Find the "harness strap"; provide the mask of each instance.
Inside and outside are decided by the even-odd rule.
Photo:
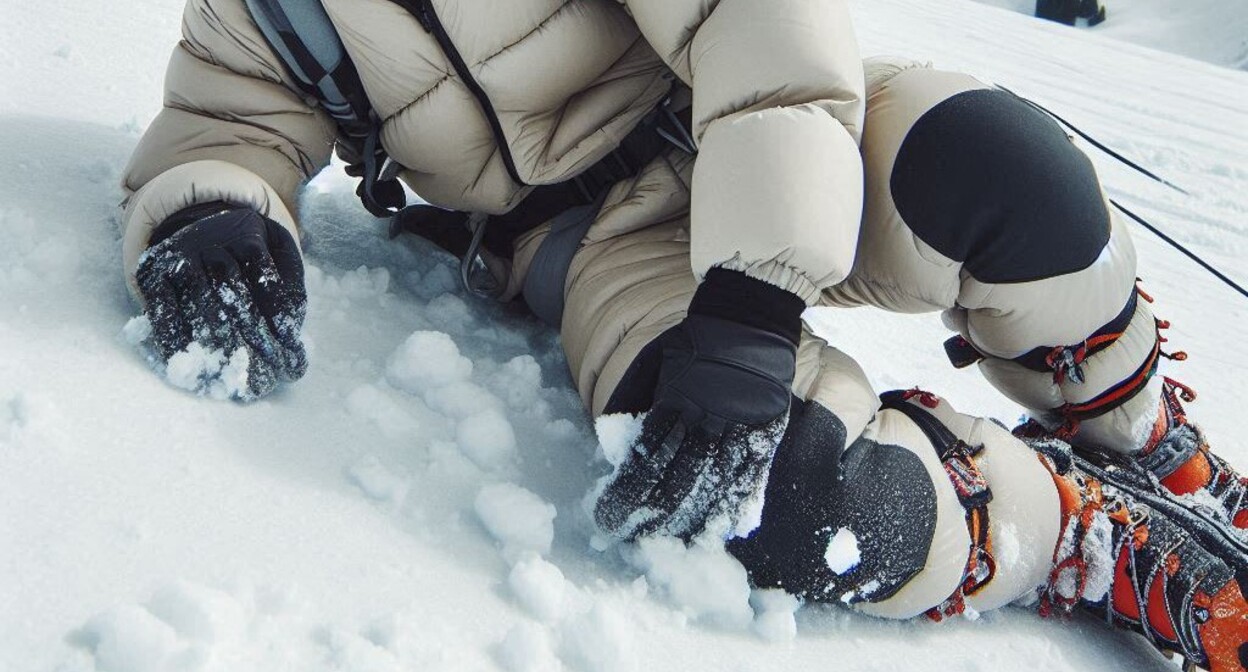
[[[945,618],[964,613],[966,609],[965,598],[978,592],[990,583],[996,572],[996,564],[991,541],[988,505],[994,498],[986,478],[974,459],[983,451],[983,445],[971,446],[957,437],[929,411],[910,402],[911,398],[917,397],[926,405],[932,405],[927,399],[936,399],[927,393],[915,389],[889,392],[881,395],[882,407],[899,411],[916,424],[930,441],[938,456],[964,510],[971,544],[961,584],[951,597],[925,613],[931,620],[939,622]]]
[[[461,263],[461,276],[469,279],[481,248],[502,259],[511,259],[515,240],[529,231],[574,210],[581,214],[572,217],[581,233],[576,242],[580,242],[608,192],[615,184],[634,177],[667,149],[674,147],[686,152],[697,149],[687,129],[691,122],[691,107],[675,110],[670,96],[638,123],[610,153],[574,177],[556,184],[536,186],[515,208],[505,214],[478,218],[473,229],[473,243]],[[565,262],[566,250],[561,249],[557,255],[547,258],[540,290],[526,282],[525,298],[544,296],[535,300],[543,304],[541,318],[557,322],[562,313],[562,277],[555,281],[554,273],[560,267],[565,275],[570,262],[570,256]],[[395,215],[404,225],[392,229],[418,232],[425,228],[423,218],[439,215],[422,206],[412,206]],[[470,292],[483,296],[498,296],[498,287],[484,287],[466,280],[465,285]],[[546,287],[559,284],[558,299],[546,296]],[[541,247],[557,244],[548,238]],[[573,235],[565,230],[558,240]],[[539,257],[547,254],[539,250]]]
[[[1071,381],[1081,384],[1083,379],[1081,364],[1086,358],[1098,353],[1114,344],[1125,332],[1134,317],[1138,301],[1138,293],[1133,291],[1120,313],[1083,341],[1075,345],[1052,346],[1040,346],[1010,360],[1035,372],[1052,372],[1059,384],[1069,377]],[[947,340],[944,346],[951,363],[957,368],[964,368],[989,357],[960,334]]]
[[[336,123],[342,143],[354,159],[345,172],[352,176],[364,178],[357,192],[366,208],[376,217],[388,217],[405,206],[405,195],[395,176],[385,171],[388,157],[379,140],[380,122],[370,104],[356,69],[321,3],[296,0],[246,0],[246,5],[254,22],[302,93],[318,102]]]

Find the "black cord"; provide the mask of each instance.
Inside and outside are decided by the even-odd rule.
[[[1051,117],[1070,130],[1100,150],[1140,173],[1182,194],[1190,196],[1189,192],[1148,170],[1106,146],[1065,119],[1040,104],[1019,95],[1007,88],[998,84],[998,88]],[[1188,257],[1240,294],[1248,298],[1248,291],[1190,250],[1141,217],[1114,200],[1110,199],[1112,205],[1139,224]]]
[[[1051,117],[1100,150],[1140,173],[1185,195],[1191,195],[1188,191],[1163,178],[1116,152],[1080,129],[1062,117],[1036,102],[1021,96],[1001,85],[997,85],[997,87]]]
[[[1194,253],[1130,210],[1111,198],[1110,202],[1118,209],[1132,219],[1184,254],[1248,299],[1248,291]]]

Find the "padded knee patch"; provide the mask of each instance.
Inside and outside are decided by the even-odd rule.
[[[1071,143],[1057,123],[1008,92],[980,88],[954,95],[925,113],[909,131],[898,153],[890,180],[891,193],[899,213],[916,236],[945,256],[960,263],[980,283],[1010,283],[1032,281],[1079,271],[1093,264],[1106,246],[1110,232],[1109,214],[1092,162]]]
[[[919,458],[907,449],[861,437],[846,448],[845,426],[832,412],[815,402],[796,403],[791,429],[777,453],[769,478],[761,525],[750,538],[730,541],[729,550],[743,563],[756,585],[781,588],[810,600],[833,600],[848,595],[853,599],[886,600],[925,567],[936,521],[936,495],[930,476]],[[859,563],[846,570],[837,558],[829,558],[829,544],[842,529],[854,533]],[[838,565],[839,574],[829,564]]]

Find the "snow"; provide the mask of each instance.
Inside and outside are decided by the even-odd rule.
[[[459,292],[452,260],[424,243],[386,240],[384,226],[359,211],[352,182],[335,169],[316,179],[301,201],[308,264],[310,368],[304,380],[254,404],[238,405],[179,391],[154,375],[135,344],[145,333],[118,271],[117,182],[131,150],[158,109],[167,53],[178,38],[179,0],[139,0],[118,4],[0,2],[0,250],[0,577],[0,670],[75,672],[169,670],[767,670],[826,667],[985,669],[1175,669],[1140,639],[1085,618],[1049,622],[1022,608],[986,613],[977,622],[893,623],[750,589],[731,560],[709,544],[684,549],[660,541],[635,558],[616,545],[594,551],[584,496],[621,455],[635,426],[616,418],[593,425],[584,417],[553,331]],[[1105,29],[1075,30],[963,0],[854,0],[855,26],[866,54],[903,53],[1004,84],[1053,108],[1104,141],[1192,191],[1182,197],[1094,154],[1109,192],[1243,283],[1248,228],[1248,74],[1098,35],[1137,30],[1165,48],[1231,65],[1244,37],[1241,2],[1184,2],[1189,18],[1220,10],[1201,26],[1156,18],[1165,0],[1112,1]],[[1188,362],[1164,366],[1202,395],[1191,409],[1218,451],[1248,468],[1248,418],[1240,410],[1248,342],[1248,304],[1157,240],[1134,228],[1144,277]],[[1015,419],[1020,410],[986,386],[977,372],[950,369],[939,346],[947,334],[936,317],[858,311],[813,311],[821,332],[860,361],[879,390],[919,385],[940,392],[959,410]],[[514,497],[542,523],[522,526],[508,503]],[[447,356],[419,365],[429,353],[406,345],[414,337]],[[481,495],[494,525],[478,516]]]
[[[750,588],[744,568],[716,542],[714,533],[708,533],[688,546],[676,539],[669,537],[656,537],[644,538],[638,543],[635,562],[645,573],[646,578],[681,611],[693,619],[739,630],[750,625],[754,614],[750,606]]]
[[[1107,11],[1107,20],[1092,28],[1079,27],[1094,35],[1120,40],[1170,52],[1241,70],[1248,70],[1248,6],[1236,0],[1186,0],[1180,4],[1167,0],[1100,0]],[[976,0],[983,3],[1033,16],[1036,4],[1035,0]]]
[[[527,551],[545,555],[549,553],[554,535],[553,522],[557,513],[556,508],[524,488],[508,483],[484,485],[475,500],[474,508],[482,523],[489,532],[503,547],[505,557],[515,557]]]
[[[633,441],[640,435],[645,414],[634,416],[626,414],[602,415],[596,419],[594,427],[603,458],[614,467],[621,465],[627,458]]]
[[[841,575],[846,573],[858,565],[861,560],[857,537],[851,529],[844,527],[837,530],[830,540],[825,553],[825,560],[828,567],[834,574]]]

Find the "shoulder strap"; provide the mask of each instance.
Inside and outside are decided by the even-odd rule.
[[[349,173],[363,178],[363,183],[357,191],[366,208],[375,216],[384,217],[396,212],[405,205],[404,193],[394,176],[384,171],[388,158],[379,141],[380,123],[368,100],[358,74],[329,17],[319,0],[245,0],[249,12],[265,39],[304,94],[316,100],[336,122],[343,142],[347,143],[358,161],[347,168]]]

